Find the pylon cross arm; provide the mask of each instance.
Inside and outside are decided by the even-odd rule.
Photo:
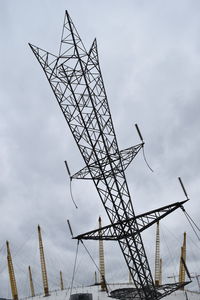
[[[179,208],[182,208],[183,204],[188,200],[185,200],[185,201],[173,203],[169,205],[165,206],[159,208],[136,216],[132,218],[127,219],[121,222],[116,222],[116,223],[105,226],[100,229],[96,229],[82,234],[75,237],[74,238],[74,239],[78,239],[80,240],[84,239],[91,240],[110,240],[110,241],[122,239],[130,236],[130,234],[128,230],[129,226],[133,226],[136,221],[139,226],[139,232],[143,231],[151,226],[174,211]],[[138,233],[138,229],[136,227],[135,232],[135,234]]]
[[[114,172],[117,174],[119,172],[125,171],[129,165],[133,160],[135,157],[139,152],[143,146],[143,143],[136,145],[120,151],[118,156],[118,153],[111,155],[110,158],[115,164]],[[74,179],[102,179],[102,173],[98,166],[97,162],[95,162],[83,168],[72,176],[71,178]],[[105,170],[103,175],[107,177],[111,176],[111,170],[107,170],[105,169],[109,166],[109,162],[108,157],[105,156],[105,157],[100,160],[101,166],[103,166]]]

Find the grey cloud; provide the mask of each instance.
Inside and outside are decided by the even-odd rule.
[[[64,267],[66,277],[70,279],[72,271],[76,243],[71,240],[65,220],[70,219],[74,232],[78,234],[96,227],[98,216],[102,215],[105,225],[108,221],[92,183],[73,182],[73,195],[80,209],[75,209],[70,197],[69,182],[64,164],[66,158],[73,173],[83,168],[83,162],[43,73],[28,46],[28,41],[56,54],[61,33],[64,12],[67,8],[87,48],[91,45],[93,39],[97,36],[101,66],[120,148],[124,148],[140,142],[134,128],[134,123],[138,123],[143,133],[146,143],[145,149],[148,159],[155,172],[147,170],[141,152],[127,171],[127,176],[135,209],[137,213],[170,203],[183,200],[184,196],[177,180],[177,175],[182,177],[192,200],[186,205],[188,210],[199,223],[199,129],[200,125],[199,112],[199,84],[200,62],[199,32],[200,24],[199,1],[150,1],[126,1],[126,5],[120,1],[62,1],[58,2],[21,0],[16,2],[2,1],[0,5],[1,21],[0,32],[1,36],[0,107],[0,155],[1,177],[0,181],[1,197],[1,246],[5,244],[6,239],[10,240],[15,262],[20,294],[27,295],[27,277],[26,270],[28,263],[33,264],[38,291],[42,292],[37,245],[37,234],[36,229],[38,222],[44,231],[45,252],[47,256],[49,275],[52,288],[57,284],[52,270],[59,271],[59,267]],[[106,265],[108,278],[118,280],[126,278],[126,270],[116,245],[106,244]],[[192,236],[189,226],[179,212],[162,222],[172,231],[177,233],[177,245],[176,262],[178,262],[178,250],[182,237],[182,231],[186,230]],[[83,249],[80,249],[80,261],[77,281],[84,281],[90,283],[94,269]],[[1,270],[1,297],[10,296],[6,263],[5,245],[2,251],[3,266]],[[150,262],[153,267],[154,251],[154,228],[144,235],[145,245],[148,245]],[[164,265],[166,274],[174,273],[174,267],[166,266],[170,256],[166,252]],[[98,262],[97,244],[86,243]],[[87,262],[88,266],[88,279],[82,274]],[[168,233],[166,239],[170,245],[175,242]],[[192,271],[196,271],[190,256]],[[187,245],[193,247],[189,240]]]

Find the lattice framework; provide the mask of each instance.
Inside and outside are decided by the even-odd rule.
[[[106,211],[111,224],[119,223],[119,229],[113,226],[114,234],[118,242],[128,267],[137,291],[136,296],[132,295],[132,299],[160,299],[160,294],[155,288],[151,272],[138,225],[135,215],[124,171],[143,146],[143,143],[121,151],[119,149],[115,133],[107,98],[99,63],[97,48],[97,43],[95,39],[89,51],[87,52],[75,27],[67,11],[66,11],[60,47],[58,57],[36,46],[30,45],[31,48],[38,60],[44,71],[75,140],[86,165],[83,169],[75,174],[72,178],[83,179],[91,179],[94,183]],[[132,219],[132,223],[124,221]]]

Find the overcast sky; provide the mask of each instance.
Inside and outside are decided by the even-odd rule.
[[[73,181],[73,194],[79,208],[75,209],[70,197],[69,182],[63,160],[68,161],[72,173],[81,169],[84,165],[59,107],[42,70],[28,46],[28,42],[54,53],[58,53],[65,9],[68,10],[87,49],[89,49],[94,38],[97,38],[100,62],[119,145],[121,149],[137,144],[139,140],[133,124],[138,123],[146,143],[146,154],[154,173],[147,168],[141,152],[126,172],[136,214],[185,199],[177,178],[181,176],[191,200],[184,206],[199,226],[200,168],[200,33],[200,2],[192,0],[145,1],[141,0],[80,1],[20,0],[16,1],[0,0],[0,36],[1,40],[0,73],[0,202],[1,206],[0,229],[0,297],[11,297],[6,264],[5,241],[9,239],[20,296],[29,294],[27,267],[32,265],[36,290],[42,292],[39,264],[39,253],[37,249],[37,223],[42,227],[51,289],[58,287],[59,269],[63,271],[66,286],[70,281],[75,253],[76,242],[71,240],[65,220],[70,219],[75,235],[97,227],[98,215],[102,216],[104,225],[108,222],[105,213],[92,183]],[[178,211],[161,223],[162,240],[161,253],[163,257],[163,274],[168,277],[172,272],[178,274],[179,255],[183,232],[188,231],[188,264],[190,271],[200,273],[199,244],[182,212]],[[109,281],[128,280],[127,270],[118,250],[118,245],[105,244],[107,277]],[[76,281],[80,283],[92,283],[95,267],[81,246]],[[155,227],[143,236],[153,271]],[[87,246],[98,263],[98,243],[86,242]],[[83,273],[87,265],[88,274]]]

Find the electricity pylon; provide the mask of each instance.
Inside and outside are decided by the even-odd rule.
[[[147,300],[160,299],[180,287],[178,283],[170,286],[166,285],[163,289],[158,291],[155,286],[143,243],[137,220],[135,214],[125,174],[126,169],[144,145],[143,139],[141,143],[124,150],[119,150],[118,144],[112,120],[100,67],[96,39],[94,41],[89,51],[87,51],[67,11],[66,10],[58,56],[54,55],[42,49],[30,44],[32,50],[44,71],[47,78],[79,149],[86,166],[70,178],[93,180],[103,205],[106,211],[112,227],[114,235],[120,247],[134,283],[135,287],[134,291],[127,290],[117,291],[110,295],[116,298],[127,297],[138,298]]]

